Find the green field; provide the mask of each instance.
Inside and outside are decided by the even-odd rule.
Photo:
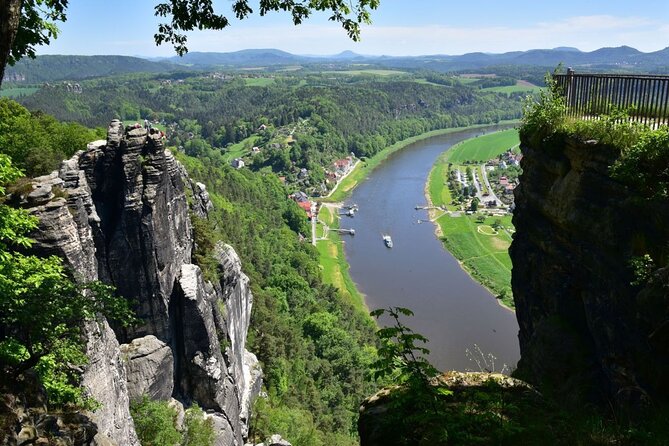
[[[513,301],[510,284],[512,264],[508,252],[514,230],[511,216],[495,217],[481,214],[467,215],[463,213],[459,216],[444,215],[437,220],[439,235],[444,245],[460,262],[463,268],[476,280],[487,288],[507,306],[513,308]],[[460,163],[466,161],[477,160],[481,161],[489,159],[517,144],[518,132],[512,129],[466,140],[441,155],[433,167],[428,178],[427,190],[429,201],[436,206],[445,206],[452,211],[457,209],[451,204],[451,198],[447,183],[448,166],[449,162]],[[494,223],[499,223],[503,229],[493,230]]]
[[[477,82],[481,80],[481,78],[469,77],[458,77],[457,80],[461,83],[467,85],[465,84],[469,84]]]
[[[321,73],[328,74],[332,74],[355,75],[374,75],[381,76],[402,75],[406,75],[409,73],[402,71],[394,70],[372,69],[361,69],[359,70],[331,71],[324,71]]]
[[[495,87],[484,88],[483,91],[489,91],[508,94],[522,92],[536,92],[541,91],[542,87],[525,83],[519,81],[516,85]]]
[[[509,233],[505,230],[499,230],[495,235],[490,235],[491,227],[495,220],[500,219],[504,228],[512,228],[511,216],[497,217],[486,217],[484,222],[478,223],[474,215],[463,215],[456,217],[445,215],[437,220],[441,233],[441,239],[447,249],[457,258],[471,276],[497,296],[502,295],[502,301],[506,306],[513,307],[513,303],[510,284],[511,280],[511,262],[508,252],[512,239]]]
[[[447,151],[443,158],[447,162],[455,164],[460,164],[466,161],[475,161],[482,162],[494,158],[509,149],[519,144],[519,137],[517,129],[511,129],[503,131],[481,136],[464,141],[454,146]]]
[[[231,162],[233,159],[242,157],[248,154],[251,150],[256,141],[261,137],[257,135],[253,135],[241,141],[226,148],[226,152],[223,156],[226,162]]]
[[[359,311],[367,315],[369,312],[364,301],[362,294],[358,291],[356,286],[348,272],[349,266],[345,257],[342,240],[340,236],[337,232],[331,230],[327,240],[318,240],[317,244],[322,272],[323,281],[334,286],[339,289],[346,300],[351,303]],[[326,206],[322,206],[319,215],[319,220],[324,222],[332,229],[339,228],[339,217],[331,209]],[[322,228],[320,234],[317,230],[317,235],[322,235]]]
[[[276,81],[272,78],[258,77],[256,78],[246,78],[244,79],[246,87],[247,86],[258,86],[262,87],[270,85],[274,83]]]
[[[12,87],[10,88],[2,88],[0,91],[0,97],[5,97],[14,98],[22,96],[28,96],[33,94],[40,89],[37,87]]]
[[[458,210],[452,203],[451,193],[448,187],[445,186],[448,180],[447,177],[448,171],[446,163],[436,163],[435,164],[428,177],[428,191],[430,199],[432,205],[444,207],[451,211]]]

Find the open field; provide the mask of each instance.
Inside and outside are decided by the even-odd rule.
[[[352,70],[338,71],[334,70],[330,71],[323,71],[322,74],[332,74],[355,75],[374,75],[381,76],[404,75],[409,74],[403,71],[394,70],[372,69],[361,69],[359,70]]]
[[[456,217],[445,215],[437,220],[441,233],[441,239],[445,246],[461,263],[466,270],[480,283],[497,296],[502,295],[502,301],[506,306],[513,307],[510,285],[511,277],[511,261],[507,251],[513,238],[504,229],[495,231],[492,226],[497,219],[501,220],[502,227],[511,228],[511,216],[499,217],[486,217],[482,223],[478,223],[474,215],[463,215]]]
[[[513,309],[513,301],[510,284],[512,264],[508,252],[513,232],[512,217],[508,215],[502,217],[486,216],[483,211],[473,215],[462,215],[455,217],[446,214],[435,221],[438,226],[437,232],[445,246],[460,262],[463,268],[476,280],[501,299],[502,303]],[[513,129],[466,140],[442,154],[431,170],[426,189],[430,203],[439,206],[445,206],[450,210],[456,210],[452,205],[446,177],[449,163],[462,163],[466,161],[484,161],[494,157],[518,143],[518,132]]]
[[[330,230],[327,240],[321,240],[317,241],[317,248],[319,253],[323,279],[325,283],[333,285],[340,290],[345,298],[358,310],[366,315],[369,313],[362,295],[351,278],[348,271],[349,267],[345,256],[341,237],[337,232]],[[336,214],[336,208],[331,208],[324,204],[321,209],[319,215],[319,219],[329,226],[332,230],[339,227],[339,218]]]
[[[428,81],[427,79],[421,78],[417,78],[419,79],[414,79],[414,82],[421,84],[424,84],[436,86],[444,88],[451,88],[448,86],[444,85]]]
[[[453,200],[451,194],[450,189],[446,186],[448,179],[447,177],[448,171],[446,163],[436,163],[430,173],[428,179],[428,191],[431,202],[434,206],[439,206],[444,207],[450,211],[454,211],[458,210],[457,207],[451,204]]]
[[[467,161],[477,161],[482,162],[495,157],[509,149],[519,144],[519,138],[517,129],[511,129],[503,131],[481,136],[464,141],[458,144],[447,151],[442,160],[450,163],[457,164]]]
[[[248,154],[255,143],[261,136],[253,135],[241,141],[226,148],[226,152],[223,156],[226,162],[230,162],[234,159],[244,156]]]
[[[520,92],[536,92],[540,91],[543,87],[538,86],[525,81],[519,80],[516,85],[495,87],[484,88],[483,91],[489,91],[508,94]]]
[[[328,202],[336,202],[343,201],[359,183],[363,181],[380,163],[393,153],[404,148],[413,143],[432,137],[469,129],[488,126],[488,124],[465,127],[461,127],[435,130],[400,141],[386,148],[364,162],[359,163],[351,174],[346,177],[339,185],[336,191],[329,197],[325,199],[319,199],[319,201]],[[513,123],[518,121],[502,121],[501,124],[507,123]]]
[[[40,88],[36,87],[13,87],[9,88],[2,88],[0,91],[0,97],[5,97],[14,98],[22,96],[27,96],[31,95],[36,92]]]

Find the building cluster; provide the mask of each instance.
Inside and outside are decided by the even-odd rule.
[[[302,191],[298,191],[289,195],[289,198],[295,201],[305,212],[308,220],[310,220],[315,217],[314,213],[315,207],[315,203],[310,200],[306,193]]]
[[[329,183],[336,183],[343,177],[349,173],[353,168],[355,164],[354,159],[352,155],[345,158],[336,160],[332,165],[331,169],[325,171],[326,179]]]

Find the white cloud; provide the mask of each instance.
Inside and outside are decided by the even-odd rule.
[[[256,27],[233,27],[220,32],[200,32],[191,34],[189,47],[194,51],[233,51],[246,48],[278,48],[301,54],[331,54],[347,49],[366,54],[410,55],[429,54],[459,54],[476,51],[489,52],[500,52],[562,46],[572,46],[588,51],[607,46],[629,45],[643,51],[655,51],[669,44],[669,24],[642,17],[620,17],[605,15],[578,16],[552,22],[541,22],[524,27],[491,26],[479,27],[458,27],[434,25],[409,27],[405,26],[392,27],[372,26],[364,27],[361,43],[354,43],[347,39],[343,31],[337,25],[317,25]]]

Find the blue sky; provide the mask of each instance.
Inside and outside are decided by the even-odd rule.
[[[293,26],[288,15],[279,13],[234,22],[231,27],[222,31],[200,31],[189,34],[189,50],[194,51],[233,51],[249,48],[276,48],[299,54],[332,54],[345,50],[366,54],[410,55],[433,54],[461,54],[474,51],[493,52],[572,46],[587,52],[605,46],[629,45],[645,52],[658,50],[669,46],[669,3],[665,0],[567,0],[553,1],[531,0],[381,0],[381,5],[373,14],[373,25],[363,27],[362,42],[350,42],[338,25],[328,22],[326,15],[316,15],[299,27]],[[153,16],[153,7],[159,0],[70,0],[67,22],[60,25],[61,36],[49,46],[41,48],[37,54],[113,54],[155,56],[171,56],[174,52],[169,45],[155,46],[152,38],[160,19]],[[222,14],[231,10],[231,0],[220,0],[215,3]]]

